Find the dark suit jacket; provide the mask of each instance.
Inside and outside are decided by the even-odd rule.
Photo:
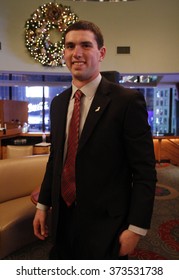
[[[86,251],[86,259],[105,259],[116,258],[118,254],[119,246],[118,238],[121,231],[128,227],[129,224],[144,228],[149,228],[152,214],[156,180],[155,163],[153,144],[150,128],[148,124],[146,106],[143,96],[139,92],[124,88],[108,81],[103,77],[92,103],[80,138],[76,161],[77,209],[79,213],[79,220],[78,220],[80,231],[80,244]],[[45,176],[43,181],[39,198],[39,202],[47,205],[52,206],[53,227],[55,237],[59,215],[60,182],[63,163],[63,155],[65,135],[67,111],[71,92],[71,88],[54,98],[51,105],[51,153],[49,159]]]

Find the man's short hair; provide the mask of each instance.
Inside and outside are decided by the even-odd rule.
[[[96,42],[97,42],[98,48],[99,49],[104,46],[104,41],[102,33],[99,27],[95,24],[91,22],[83,20],[79,20],[81,21],[77,21],[69,26],[68,27],[65,32],[65,37],[68,32],[75,30],[86,30],[90,31],[94,34]]]

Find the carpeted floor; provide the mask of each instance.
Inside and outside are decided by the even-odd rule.
[[[134,253],[130,257],[131,260],[179,260],[179,166],[175,166],[168,164],[164,164],[157,167],[158,181],[157,185],[155,202],[151,228],[148,233],[146,237],[142,238],[138,245],[138,246]],[[12,254],[5,258],[7,260],[44,260],[48,259],[48,253],[51,247],[50,238],[45,241],[38,241],[31,244]]]
[[[139,243],[136,251],[131,257],[131,259],[153,259],[164,260],[162,259],[171,260],[179,260],[179,166],[166,165],[162,165],[157,167],[158,180],[156,191],[156,196],[154,205],[154,209],[151,227],[146,237],[142,239]]]

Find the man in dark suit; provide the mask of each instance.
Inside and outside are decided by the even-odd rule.
[[[72,74],[72,87],[53,99],[51,106],[51,150],[44,179],[42,184],[34,220],[34,234],[41,239],[45,239],[48,235],[46,224],[48,210],[51,206],[52,222],[52,230],[54,245],[50,255],[50,259],[126,259],[128,254],[132,253],[139,241],[141,236],[145,235],[150,225],[154,200],[156,179],[155,162],[152,137],[148,123],[146,105],[143,97],[139,92],[124,88],[117,84],[109,81],[101,76],[99,69],[100,63],[105,56],[106,50],[100,29],[94,24],[86,21],[79,21],[68,27],[65,34],[65,47],[64,56],[67,66]],[[62,176],[64,163],[68,152],[67,142],[69,134],[69,125],[74,105],[74,94],[78,88],[83,92],[80,108],[81,112],[80,131],[79,141],[75,164],[75,182],[76,188],[75,199],[71,205],[67,205],[62,196]]]

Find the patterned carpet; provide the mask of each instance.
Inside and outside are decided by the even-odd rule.
[[[129,259],[134,260],[179,260],[179,166],[175,166],[169,164],[165,165],[157,166],[158,181],[156,191],[156,196],[154,205],[154,209],[151,228],[148,233],[147,236],[141,239],[135,252],[131,255]],[[25,247],[18,251],[12,254],[5,258],[7,260],[44,260],[48,259],[48,253],[51,247],[50,238],[45,241],[38,241]]]
[[[130,258],[132,259],[151,260],[149,259],[168,260],[179,260],[179,167],[170,165],[164,165],[162,166],[157,166],[158,183],[157,184],[156,193],[153,216],[152,220],[151,229],[145,238],[141,239],[135,252]]]

